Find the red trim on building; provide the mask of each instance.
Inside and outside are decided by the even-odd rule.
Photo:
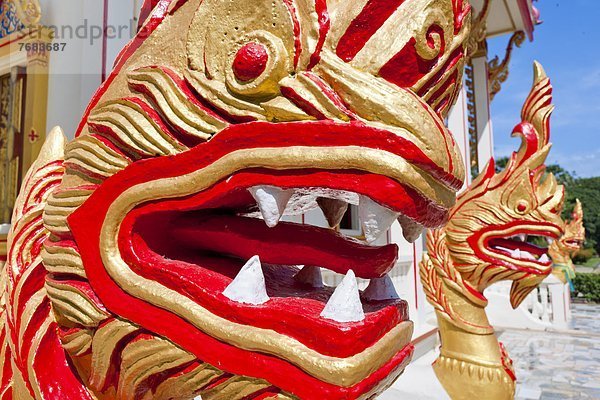
[[[33,34],[38,32],[40,30],[38,29],[34,29],[30,31],[28,29],[27,33],[19,35],[13,39],[9,40],[4,43],[0,43],[0,48],[4,47],[13,43],[21,40],[29,35],[33,35]],[[5,38],[3,38],[3,40],[10,37],[12,35],[10,35]],[[18,34],[19,33],[15,32],[14,35]]]
[[[108,12],[109,0],[104,0],[103,21],[103,30],[102,53],[102,63],[101,82],[104,82],[106,80],[107,72],[107,56],[108,38],[107,34],[108,26]]]
[[[525,31],[530,41],[533,41],[533,37],[534,27],[532,11],[528,0],[518,0],[518,4],[523,20]]]

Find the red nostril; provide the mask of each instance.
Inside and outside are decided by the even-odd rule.
[[[264,45],[254,42],[250,42],[245,45],[237,52],[233,64],[233,71],[236,78],[243,82],[251,81],[257,78],[265,71],[269,57],[267,50]]]

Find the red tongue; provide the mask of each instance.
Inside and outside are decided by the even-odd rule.
[[[175,220],[169,228],[171,237],[183,246],[190,247],[197,251],[203,250],[231,256],[246,260],[258,254],[262,262],[269,264],[294,265],[311,265],[323,267],[345,275],[351,268],[358,277],[368,279],[382,277],[393,268],[397,259],[398,249],[396,245],[389,245],[381,247],[374,247],[354,242],[331,230],[308,225],[301,225],[282,222],[273,228],[268,228],[261,219],[223,215],[211,216],[202,215],[195,218],[186,217]]]

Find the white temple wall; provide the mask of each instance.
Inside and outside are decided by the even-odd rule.
[[[41,0],[43,15],[41,23],[56,30],[56,37],[53,43],[65,43],[64,50],[50,52],[49,69],[49,88],[47,130],[57,125],[61,126],[69,138],[73,138],[81,117],[93,95],[105,77],[112,69],[113,64],[119,52],[135,33],[137,22],[134,18],[134,0]]]

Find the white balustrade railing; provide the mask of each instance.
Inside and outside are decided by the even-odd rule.
[[[510,305],[510,282],[502,282],[493,286],[486,291],[486,296],[489,300],[488,315],[490,322],[497,327],[542,330],[551,329],[562,330],[567,329],[570,316],[570,297],[569,286],[564,284],[551,274],[538,288],[531,292],[519,307],[514,311]]]

